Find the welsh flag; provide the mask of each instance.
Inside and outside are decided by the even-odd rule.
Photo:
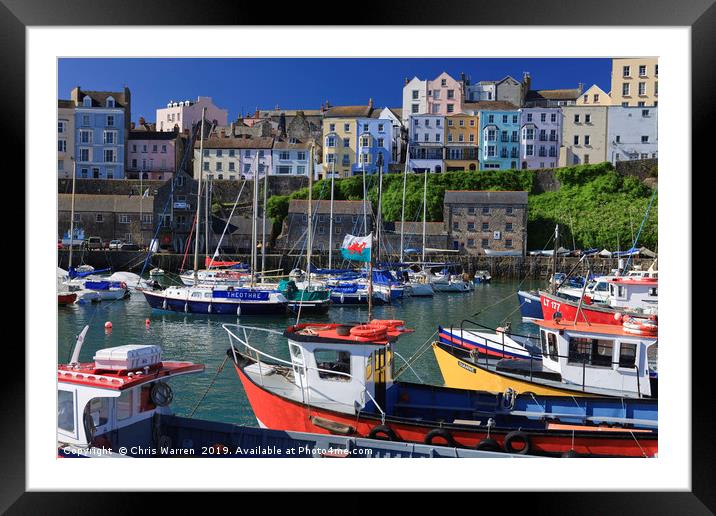
[[[371,262],[372,232],[370,234],[364,237],[359,237],[348,234],[345,237],[341,247],[341,253],[344,258],[352,261],[367,262]]]

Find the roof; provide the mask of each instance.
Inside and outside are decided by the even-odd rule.
[[[322,116],[322,111],[318,109],[289,109],[291,110],[283,109],[273,110],[259,110],[258,113],[260,118],[277,117],[283,114],[288,117],[296,116],[300,113],[307,117],[310,116]]]
[[[140,212],[140,200],[144,212],[151,212],[153,209],[154,196],[143,197],[137,194],[131,196],[123,195],[75,194],[75,212],[99,212],[122,213],[129,213]],[[70,212],[72,194],[58,194],[58,211],[65,211]]]
[[[444,196],[444,203],[461,204],[461,203],[476,204],[528,204],[528,195],[526,191],[501,191],[483,190],[479,191],[457,190],[446,190]]]
[[[463,110],[517,110],[518,106],[506,101],[477,101],[475,102],[465,102],[463,105]]]
[[[95,362],[79,364],[74,368],[67,365],[58,365],[57,378],[59,382],[83,385],[90,387],[96,387],[114,390],[123,390],[171,376],[189,373],[197,373],[204,370],[204,365],[187,362],[164,361],[159,363],[159,367],[151,367],[146,374],[133,374],[129,376],[126,371],[114,371],[97,369]]]
[[[246,136],[229,137],[211,136],[203,141],[203,148],[208,149],[270,149],[273,147],[274,137],[254,137],[246,135]],[[195,150],[200,148],[200,141],[196,140],[194,146]]]
[[[362,117],[366,118],[370,117],[373,110],[373,107],[369,105],[361,105],[357,106],[338,106],[330,107],[324,114],[324,118],[345,118]]]
[[[633,338],[638,338],[648,340],[655,340],[658,336],[640,335],[626,332],[621,324],[603,324],[567,321],[559,323],[553,320],[540,319],[532,322],[543,328],[555,330],[577,331],[586,333],[601,334],[620,336],[625,336]]]
[[[143,130],[129,130],[128,140],[174,140],[178,137],[178,133],[172,131],[162,132]]]
[[[425,229],[426,235],[446,235],[447,233],[444,222],[425,222]],[[422,234],[423,223],[414,221],[405,221],[403,233],[408,234]],[[395,233],[400,233],[401,229],[401,221],[394,221]]]
[[[537,90],[528,90],[526,97],[526,101],[545,100],[576,100],[581,94],[579,88],[572,88],[570,89]]]
[[[115,101],[115,106],[118,108],[122,108],[126,107],[127,101],[124,92],[95,91],[83,90],[79,90],[78,101],[78,107],[82,107],[82,103],[85,96],[89,96],[92,100],[92,107],[105,107],[107,98],[111,96]]]
[[[282,139],[276,138],[273,145],[273,149],[291,149],[306,150],[311,148],[311,142],[307,141],[296,140],[296,143],[291,143],[289,139]],[[318,146],[316,143],[316,150],[318,150]]]
[[[330,344],[361,344],[386,345],[399,337],[402,333],[413,332],[404,327],[402,321],[390,321],[373,320],[368,324],[362,325],[355,323],[349,325],[333,323],[304,323],[288,327],[284,332],[284,336],[293,341],[312,342]],[[351,327],[348,335],[343,335],[338,332],[338,327]]]
[[[354,215],[363,214],[363,200],[334,200],[333,212],[335,216],[343,214]],[[290,213],[307,214],[308,206],[308,200],[294,199],[290,201],[288,211]],[[330,214],[330,200],[312,200],[312,214]],[[371,216],[372,209],[367,201],[366,208],[369,216]]]
[[[71,100],[58,99],[58,108],[74,108],[75,106],[73,101]]]

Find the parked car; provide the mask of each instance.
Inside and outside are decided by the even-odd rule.
[[[120,249],[123,242],[120,240],[111,240],[109,243],[109,248],[110,250],[115,249],[115,250]]]
[[[122,243],[120,246],[120,250],[127,251],[135,251],[139,250],[139,246],[137,244],[131,243]]]
[[[86,248],[90,250],[101,249],[103,248],[103,244],[101,238],[99,237],[89,237],[85,243]]]

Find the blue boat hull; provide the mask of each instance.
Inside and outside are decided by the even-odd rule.
[[[539,297],[525,291],[519,291],[517,294],[519,300],[521,316],[524,319],[530,320],[535,319],[543,319],[543,314],[541,302]]]
[[[229,315],[233,316],[244,315],[285,315],[287,311],[287,303],[237,300],[225,301],[199,301],[171,299],[165,297],[158,293],[143,291],[146,300],[153,309],[175,312],[214,315]]]
[[[331,303],[339,305],[368,305],[368,299],[366,295],[357,296],[357,294],[345,293],[344,294],[331,292]],[[378,294],[373,294],[373,305],[379,305],[386,304],[386,300]]]

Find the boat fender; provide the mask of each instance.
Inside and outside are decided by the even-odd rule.
[[[207,308],[207,311],[210,315],[212,312],[212,306],[210,303]]]
[[[83,424],[86,438],[88,444],[91,444],[94,439],[96,432],[96,428],[93,417],[89,412],[85,412],[83,416]]]
[[[398,441],[397,436],[393,430],[389,426],[385,425],[376,425],[369,433],[367,438],[374,439],[379,439],[391,441]],[[377,437],[380,435],[384,435],[386,437]]]
[[[437,438],[444,440],[446,444],[444,445],[451,447],[456,447],[457,443],[452,436],[448,431],[442,428],[436,428],[427,433],[424,439],[425,444],[431,445],[433,440]]]
[[[123,289],[127,289],[127,285],[126,282],[122,281],[121,283],[120,281],[120,287]]]
[[[166,299],[164,299],[162,305],[162,309],[166,310],[167,308],[167,303]]]
[[[528,434],[524,432],[520,431],[514,431],[507,434],[504,441],[504,447],[507,452],[525,455],[531,451],[531,442]],[[523,447],[519,450],[512,445],[516,442],[523,442]]]
[[[184,308],[184,312],[187,313],[189,312],[189,309],[188,302],[185,302]]]
[[[163,381],[159,381],[154,384],[151,389],[150,393],[150,397],[153,403],[158,406],[162,407],[170,404],[173,399],[173,391],[170,385]]]
[[[490,438],[486,438],[481,440],[476,446],[476,450],[488,451],[499,452],[503,451],[502,447],[499,444],[495,439]]]
[[[237,307],[237,316],[240,316],[241,314],[241,307],[240,303]]]

